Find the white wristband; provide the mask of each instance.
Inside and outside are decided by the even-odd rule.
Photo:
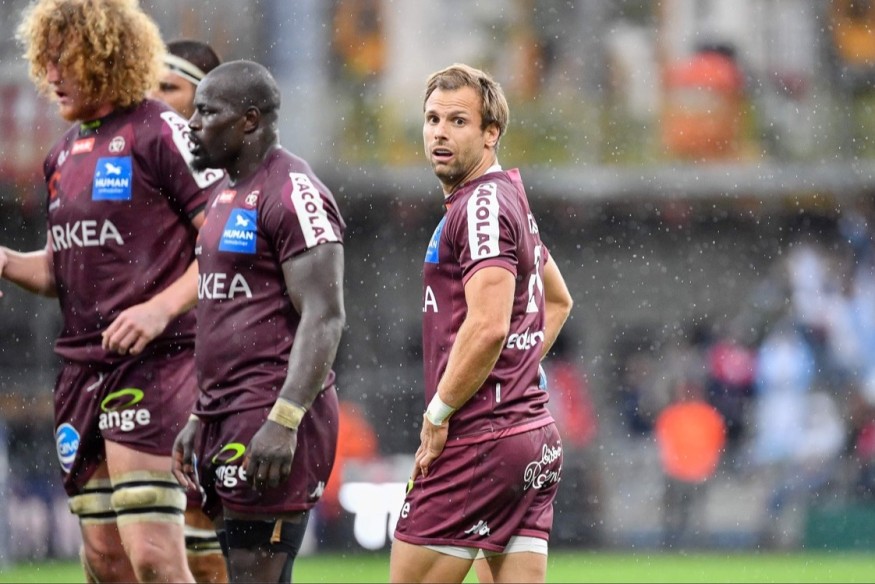
[[[425,414],[426,418],[434,425],[439,426],[443,425],[447,420],[456,410],[441,400],[438,394],[436,393],[429,404]]]

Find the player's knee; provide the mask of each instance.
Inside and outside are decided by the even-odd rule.
[[[97,583],[119,581],[120,577],[129,574],[130,570],[128,557],[122,548],[113,546],[98,547],[84,544],[80,552],[80,557],[87,582]]]
[[[136,523],[153,522],[182,524],[186,501],[184,491],[169,472],[138,471],[114,478],[111,504],[117,516],[117,522],[120,527]],[[170,558],[177,553],[170,548],[178,545],[173,542],[140,540],[129,542],[128,551],[130,561],[138,578],[142,581],[151,581],[176,568]]]

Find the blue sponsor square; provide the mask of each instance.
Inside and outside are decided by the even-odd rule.
[[[233,208],[224,227],[218,250],[226,252],[256,254],[257,209],[249,209]]]
[[[439,245],[442,232],[446,220],[446,216],[444,216],[436,228],[428,245],[425,257],[425,263],[439,263]]]
[[[132,163],[130,155],[123,157],[105,157],[99,158],[96,164],[93,179],[92,200],[97,201],[108,200],[127,201],[132,199]]]

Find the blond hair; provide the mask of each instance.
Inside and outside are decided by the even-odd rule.
[[[490,125],[495,124],[499,131],[499,137],[503,136],[509,123],[509,107],[501,86],[488,74],[483,71],[467,65],[456,63],[429,76],[426,85],[426,90],[423,102],[424,107],[430,96],[436,89],[451,91],[469,87],[475,90],[481,101],[481,117],[482,121],[481,130],[485,130]]]
[[[156,85],[161,70],[165,48],[156,23],[143,12],[136,0],[37,0],[27,9],[17,31],[17,38],[23,44],[30,69],[30,75],[39,90],[46,95],[52,94],[47,79],[47,66],[54,62],[64,74],[72,76],[85,97],[93,103],[108,103],[124,108],[142,101],[148,91]]]

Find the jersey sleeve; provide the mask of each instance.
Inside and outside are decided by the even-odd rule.
[[[453,206],[448,213],[446,230],[455,256],[462,270],[462,278],[465,283],[480,269],[491,266],[503,267],[516,276],[519,259],[517,249],[521,226],[513,218],[517,215],[502,207],[508,201],[499,194],[499,184],[492,182],[479,185],[474,193],[465,201]]]
[[[192,157],[190,150],[189,131],[187,122],[174,111],[168,110],[160,112],[160,133],[154,143],[153,159],[155,163],[154,171],[160,188],[167,198],[184,214],[191,217],[203,209],[212,186],[222,178],[224,174],[221,170],[209,169],[199,172],[192,170],[190,164]]]
[[[262,212],[262,225],[270,241],[280,263],[317,246],[326,243],[343,243],[344,224],[334,200],[325,186],[309,172],[291,172],[278,190],[280,195],[276,196],[272,193],[265,197]]]

